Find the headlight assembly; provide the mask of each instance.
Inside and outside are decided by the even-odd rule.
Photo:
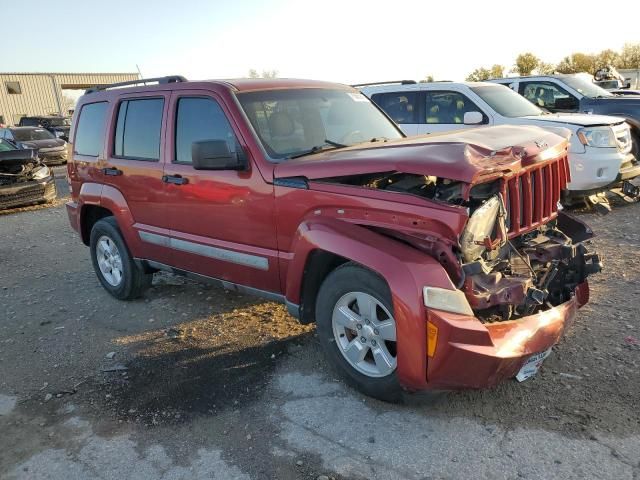
[[[49,168],[47,166],[43,166],[37,170],[33,175],[33,179],[36,180],[40,180],[50,176],[51,172]]]
[[[463,292],[459,290],[451,290],[435,287],[424,287],[423,289],[424,303],[426,307],[466,315],[473,315],[473,312]]]
[[[484,242],[486,238],[490,238],[494,230],[497,218],[502,205],[500,197],[496,195],[492,197],[479,207],[474,212],[469,219],[460,239],[462,253],[465,262],[468,263],[480,259],[486,248]]]
[[[589,128],[582,128],[578,130],[577,135],[582,144],[588,146],[599,148],[613,148],[617,147],[615,136],[611,127],[591,127]]]

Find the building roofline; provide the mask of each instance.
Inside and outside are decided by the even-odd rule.
[[[132,75],[139,76],[139,72],[0,72],[0,76],[5,75],[112,75]]]

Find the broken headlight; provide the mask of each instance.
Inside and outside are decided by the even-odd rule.
[[[469,219],[460,239],[462,253],[465,262],[468,263],[480,259],[486,248],[485,243],[485,239],[490,238],[495,227],[497,219],[502,207],[502,202],[500,196],[494,195],[476,209]]]
[[[50,169],[46,166],[42,166],[42,167],[35,171],[33,175],[33,179],[36,180],[40,180],[50,176]]]

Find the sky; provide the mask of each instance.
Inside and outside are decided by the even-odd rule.
[[[547,62],[554,63],[573,52],[595,53],[607,48],[618,50],[627,42],[640,43],[640,0],[624,2],[624,8],[607,13],[603,3],[591,0],[483,1],[378,1],[322,0],[313,2],[301,0],[227,1],[207,0],[59,0],[26,0],[15,2],[3,1],[3,38],[11,53],[1,56],[0,70],[6,72],[137,72],[137,66],[145,77],[179,74],[191,79],[247,77],[249,69],[278,71],[280,77],[308,78],[349,83],[406,79],[421,79],[431,74],[437,80],[461,80],[474,69],[498,63],[511,68],[518,53],[530,51]]]

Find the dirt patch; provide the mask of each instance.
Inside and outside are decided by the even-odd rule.
[[[215,414],[226,408],[247,404],[257,399],[270,379],[270,374],[289,344],[301,342],[309,335],[313,327],[300,325],[288,315],[284,306],[270,303],[254,303],[249,299],[250,306],[237,308],[160,329],[118,338],[114,344],[127,348],[130,361],[106,363],[102,375],[90,380],[81,391],[81,396],[102,412],[109,412],[120,419],[152,425],[185,421],[199,414]],[[216,294],[236,298],[235,294],[214,290]],[[230,304],[239,303],[247,300],[230,298]]]

